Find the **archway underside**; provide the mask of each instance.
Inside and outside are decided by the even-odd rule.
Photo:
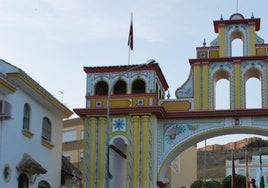
[[[176,144],[165,156],[162,161],[158,171],[158,182],[160,182],[166,185],[169,181],[165,176],[168,168],[173,160],[181,153],[188,148],[195,145],[200,142],[207,139],[219,136],[221,136],[233,134],[251,134],[263,136],[267,136],[268,134],[268,125],[267,123],[267,127],[262,125],[260,126],[245,126],[241,125],[237,126],[221,127],[212,128],[212,129],[201,132],[199,132],[190,136],[186,137]]]

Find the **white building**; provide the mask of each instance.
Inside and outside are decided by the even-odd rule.
[[[256,181],[256,185],[259,186],[260,178],[260,157],[257,155],[253,155],[251,160],[248,161],[249,172],[249,176],[251,180],[253,177]],[[235,169],[235,173],[241,175],[246,176],[245,160],[235,160],[234,163]],[[268,188],[268,155],[262,155],[262,166],[264,177],[265,183],[265,187]],[[228,160],[226,160],[226,176],[228,176],[232,174],[232,161]]]
[[[0,59],[0,168],[1,172],[0,181],[0,187],[11,188],[19,187],[20,188],[55,188],[60,187],[61,181],[62,137],[62,119],[68,117],[73,113],[69,109],[62,104],[28,75],[20,69]]]

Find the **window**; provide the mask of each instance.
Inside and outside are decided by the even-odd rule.
[[[107,95],[108,93],[108,84],[107,83],[103,81],[99,81],[95,86],[95,95]]]
[[[45,181],[43,180],[39,182],[38,187],[39,188],[50,188],[50,185]]]
[[[19,175],[21,176],[18,177],[18,188],[28,188],[29,187],[29,183],[28,178],[26,174],[23,173]]]
[[[82,162],[84,157],[84,153],[82,152],[80,152],[80,162]]]
[[[141,93],[145,93],[145,82],[143,80],[139,79],[138,79],[134,81],[132,85],[132,93],[134,94]]]
[[[46,117],[43,118],[42,129],[42,140],[44,140],[48,142],[51,142],[51,124],[50,120]]]
[[[81,130],[80,133],[80,138],[81,140],[84,139],[84,130]]]
[[[127,85],[126,84],[123,80],[119,80],[119,82],[118,80],[114,86],[114,94],[126,94],[127,90]]]
[[[29,104],[26,103],[24,106],[23,119],[23,130],[28,130],[29,132],[30,128],[30,108]]]
[[[64,130],[63,133],[63,142],[69,142],[77,140],[76,137],[76,130],[74,129],[70,129],[72,130]]]

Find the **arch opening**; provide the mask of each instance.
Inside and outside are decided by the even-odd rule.
[[[244,56],[244,37],[242,33],[238,30],[237,30],[233,32],[231,36],[231,56],[234,57],[240,56]]]
[[[245,106],[247,109],[252,108],[262,108],[262,89],[261,84],[262,86],[261,79],[261,73],[255,68],[250,68],[245,74]]]
[[[229,143],[229,138],[235,138],[239,140],[238,136],[234,137],[233,135],[240,135],[243,137],[247,135],[250,136],[259,136],[264,137],[266,141],[268,139],[267,134],[268,136],[268,129],[244,126],[240,126],[235,128],[229,127],[225,127],[220,129],[212,130],[207,131],[204,135],[204,132],[190,137],[185,138],[185,139],[175,146],[173,148],[163,160],[158,171],[158,181],[161,182],[168,182],[167,173],[167,171],[170,166],[175,159],[184,151],[192,146],[195,146],[203,141],[208,139],[212,139],[216,137],[221,137],[221,139],[226,136]]]
[[[109,160],[110,160],[109,164],[110,164],[109,170],[111,178],[110,183],[110,187],[124,188],[126,187],[127,165],[127,148],[126,139],[121,137],[116,137],[111,140],[110,145]]]
[[[96,83],[95,88],[95,95],[107,95],[108,93],[108,84],[104,81],[98,81],[100,82]]]
[[[114,87],[113,94],[126,94],[127,92],[127,86],[126,82],[122,80],[118,80],[115,84]]]

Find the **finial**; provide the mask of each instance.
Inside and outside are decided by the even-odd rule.
[[[204,48],[206,45],[206,39],[204,37],[203,46]]]
[[[223,20],[223,17],[221,13],[221,17],[220,20]]]
[[[251,19],[254,19],[254,15],[252,11]]]
[[[168,91],[167,97],[169,100],[170,96],[170,92]]]

